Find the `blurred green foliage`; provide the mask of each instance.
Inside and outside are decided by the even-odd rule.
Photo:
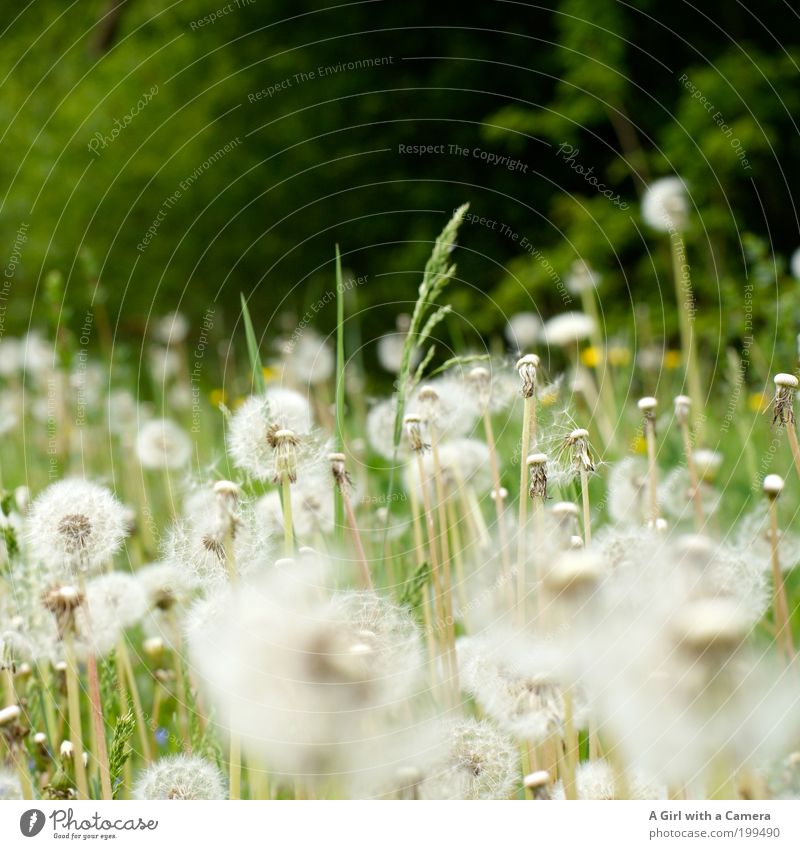
[[[507,3],[300,3],[277,0],[161,3],[157,0],[127,0],[117,17],[110,0],[33,0],[6,22],[0,65],[2,228],[8,257],[21,222],[30,224],[10,300],[10,318],[20,326],[53,309],[44,290],[45,274],[56,268],[63,276],[62,298],[75,315],[55,311],[56,321],[80,325],[85,304],[106,298],[113,332],[140,333],[149,315],[178,307],[197,316],[215,301],[218,320],[236,321],[240,290],[251,296],[255,323],[267,327],[277,311],[301,314],[332,285],[334,244],[341,244],[344,266],[368,281],[358,289],[359,308],[370,310],[369,336],[391,327],[399,303],[412,301],[434,236],[460,202],[498,226],[464,225],[454,303],[480,333],[496,330],[504,312],[533,307],[547,314],[565,307],[550,270],[564,276],[575,257],[584,257],[603,271],[603,313],[613,326],[631,315],[632,303],[648,305],[655,331],[674,332],[668,245],[639,221],[638,196],[652,178],[676,172],[687,180],[695,210],[688,245],[702,322],[708,332],[732,341],[742,335],[742,285],[760,262],[762,292],[755,321],[770,327],[785,304],[775,295],[788,252],[800,241],[792,188],[798,182],[799,36],[785,25],[792,13],[778,3],[753,10],[716,0],[697,9],[654,1],[562,0],[546,7]],[[601,195],[558,154],[563,143],[577,150],[576,160],[631,205],[625,211]],[[519,159],[525,171],[488,164],[475,150]],[[446,152],[417,156],[400,153],[398,145],[443,145]],[[325,331],[336,323],[333,308],[317,316]],[[745,250],[743,234],[751,232],[761,241],[758,250]],[[466,157],[449,153],[451,143],[468,149]],[[495,308],[486,310],[482,293],[490,293]],[[380,59],[369,67],[345,66]]]

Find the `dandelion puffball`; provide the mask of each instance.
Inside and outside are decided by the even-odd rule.
[[[685,183],[678,177],[666,177],[655,181],[648,187],[642,202],[642,218],[652,228],[663,232],[684,231],[688,223],[689,207]]]
[[[228,442],[229,453],[236,466],[259,480],[272,480],[275,476],[277,455],[270,436],[288,430],[298,437],[308,436],[312,426],[310,405],[306,398],[293,390],[280,387],[270,389],[263,395],[251,397],[237,410],[230,422]]]
[[[790,269],[791,273],[796,279],[800,280],[800,247],[793,252],[790,261]]]
[[[590,337],[595,330],[595,323],[591,317],[581,312],[574,311],[560,314],[547,321],[544,327],[544,338],[548,345],[552,345],[564,347],[574,345]]]
[[[223,776],[215,765],[201,757],[186,755],[171,755],[159,759],[145,769],[140,775],[135,785],[134,792],[135,798],[141,800],[220,800],[226,798],[227,793]]]
[[[142,466],[147,469],[178,469],[184,467],[190,460],[192,447],[191,441],[183,429],[173,421],[166,419],[154,419],[143,424],[139,431],[136,442],[137,455]]]
[[[507,341],[515,350],[519,351],[527,349],[541,341],[543,334],[543,322],[537,312],[520,312],[510,317],[506,325],[505,334]]]
[[[41,493],[31,506],[27,522],[27,536],[32,559],[48,570],[56,571],[63,569],[70,573],[95,570],[108,564],[121,545],[127,529],[125,508],[106,488],[74,477],[54,483]]]

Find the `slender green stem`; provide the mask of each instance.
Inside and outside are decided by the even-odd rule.
[[[676,302],[676,307],[678,312],[683,364],[686,376],[688,393],[692,401],[691,413],[696,432],[700,433],[702,422],[699,414],[703,407],[703,400],[699,368],[694,337],[694,312],[695,308],[688,262],[686,256],[683,235],[677,231],[670,234]]]

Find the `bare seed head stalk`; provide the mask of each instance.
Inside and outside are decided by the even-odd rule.
[[[638,401],[638,407],[643,415],[648,457],[648,484],[650,507],[650,521],[655,525],[659,516],[657,489],[656,442],[655,423],[655,411],[658,403],[656,398],[651,396],[645,396]]]
[[[62,586],[48,591],[43,598],[43,604],[54,616],[59,636],[63,643],[66,666],[66,676],[68,711],[70,741],[74,752],[75,774],[79,799],[89,799],[89,788],[84,759],[84,749],[81,725],[80,690],[77,661],[73,646],[73,638],[76,626],[75,619],[76,611],[84,601],[84,595],[76,587]]]
[[[795,419],[793,407],[795,395],[798,387],[798,378],[792,374],[784,373],[775,374],[774,381],[776,392],[773,403],[773,426],[777,423],[786,430],[792,453],[794,464],[798,475],[800,478],[800,448],[795,427]]]
[[[220,515],[221,538],[218,542],[220,559],[224,559],[230,582],[235,583],[237,575],[234,548],[234,540],[239,523],[239,519],[236,512],[240,496],[240,487],[235,483],[228,480],[221,480],[214,483],[213,490],[216,497]]]
[[[526,466],[529,472],[528,495],[532,501],[532,508],[537,545],[537,552],[534,558],[535,575],[537,587],[537,604],[541,614],[541,596],[542,560],[540,553],[544,544],[544,523],[543,506],[547,496],[547,455],[540,453],[529,454],[526,460]],[[524,558],[518,565],[517,572],[518,587],[517,592],[518,609],[522,625],[527,619],[526,603],[527,587],[526,563]]]
[[[694,457],[690,427],[691,398],[686,395],[677,395],[674,400],[675,416],[679,424],[681,431],[684,456],[690,478],[691,496],[694,509],[695,530],[701,532],[704,522],[704,518],[701,494],[699,484],[699,477]]]
[[[282,490],[282,505],[284,524],[284,539],[285,551],[288,557],[293,554],[294,546],[291,495],[291,484],[297,480],[297,451],[300,441],[294,431],[274,425],[268,429],[267,436],[268,443],[273,450],[275,458],[275,475],[272,483],[280,483]]]
[[[527,518],[527,500],[525,496],[527,485],[527,466],[526,461],[532,445],[537,443],[536,396],[536,378],[540,360],[536,354],[527,354],[518,360],[516,366],[521,382],[520,390],[523,400],[523,418],[520,449],[519,517],[517,535],[517,570],[518,576],[524,573],[525,551],[525,541]]]
[[[584,529],[584,542],[587,546],[591,541],[591,522],[588,477],[595,469],[595,464],[592,456],[588,438],[589,434],[585,428],[579,428],[572,431],[566,438],[565,442],[570,453],[573,467],[577,469],[580,474]]]
[[[335,485],[341,494],[347,520],[353,539],[359,563],[361,583],[363,587],[372,590],[373,585],[368,562],[356,521],[355,515],[350,496],[352,482],[349,474],[346,469],[346,455],[340,452],[330,453],[328,458],[331,464],[331,470]]]
[[[778,474],[770,474],[765,477],[763,484],[763,489],[769,503],[771,563],[774,587],[773,592],[773,604],[776,628],[776,641],[786,657],[787,663],[792,663],[794,658],[794,652],[787,595],[784,583],[779,554],[779,548],[780,536],[777,511],[777,502],[784,486],[784,480]]]

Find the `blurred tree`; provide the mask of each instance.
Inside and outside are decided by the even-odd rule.
[[[30,225],[18,278],[33,290],[48,270],[59,268],[73,303],[88,302],[99,279],[114,323],[138,331],[149,314],[179,307],[197,316],[214,300],[236,315],[239,291],[254,292],[254,307],[264,324],[279,310],[301,315],[331,286],[333,244],[341,244],[345,266],[368,281],[358,291],[359,306],[370,311],[369,334],[391,327],[398,302],[413,298],[430,242],[454,207],[467,199],[480,220],[464,226],[455,307],[468,312],[489,291],[499,308],[472,310],[476,331],[489,331],[510,311],[532,303],[544,312],[565,308],[562,290],[554,282],[578,255],[604,269],[604,311],[611,322],[629,313],[632,299],[660,304],[659,283],[669,265],[663,243],[639,225],[637,196],[648,179],[675,171],[687,179],[698,214],[689,246],[700,296],[715,304],[745,276],[739,232],[766,232],[783,253],[795,246],[798,229],[790,189],[796,173],[797,37],[783,35],[784,9],[759,8],[757,16],[718,0],[699,9],[647,0],[628,5],[611,0],[563,0],[548,7],[505,3],[298,3],[287,0],[232,0],[215,8],[197,0],[166,6],[157,0],[88,0],[65,7],[59,0],[32,0],[6,28],[0,66],[0,183],[4,191],[0,218],[9,246],[21,221]],[[680,78],[683,73],[714,106],[746,152],[748,171],[724,131]],[[574,166],[577,162],[626,201],[628,210],[608,201]],[[401,152],[401,145],[427,145],[441,150],[420,156]],[[17,322],[28,320],[29,298],[13,301]],[[93,276],[78,259],[88,248],[96,261]],[[559,150],[567,143],[579,153],[571,163]],[[489,163],[487,156],[510,157],[509,167]]]

